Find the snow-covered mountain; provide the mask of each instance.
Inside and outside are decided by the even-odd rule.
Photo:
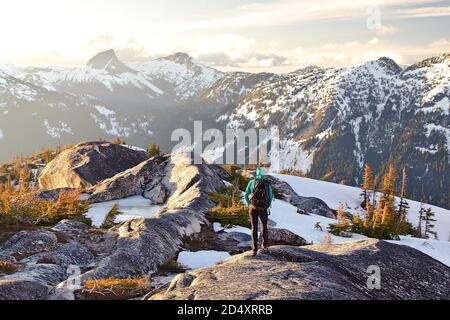
[[[177,100],[189,99],[197,96],[203,92],[224,76],[222,72],[206,66],[197,62],[191,57],[184,53],[175,53],[175,54],[162,58],[150,61],[147,63],[132,66],[147,78],[162,88]]]
[[[282,160],[285,168],[296,168],[316,179],[328,175],[334,183],[343,181],[352,185],[359,184],[363,165],[367,161],[375,171],[382,172],[389,163],[407,167],[409,172],[408,195],[412,198],[450,208],[450,180],[445,178],[450,174],[450,54],[445,54],[402,68],[391,59],[383,58],[350,68],[323,68],[312,66],[285,74],[231,72],[225,73],[203,65],[184,52],[138,64],[122,63],[113,51],[109,50],[96,55],[82,68],[48,67],[43,68],[0,66],[0,128],[2,149],[0,160],[12,159],[19,152],[28,153],[48,144],[66,143],[83,139],[110,138],[120,135],[128,142],[144,147],[151,142],[158,142],[167,152],[171,147],[170,134],[176,128],[192,129],[192,120],[203,120],[205,130],[209,127],[225,128],[278,127],[281,133]]]
[[[163,104],[167,105],[175,103],[180,100],[191,98],[205,90],[223,77],[223,73],[214,69],[205,66],[197,62],[191,57],[183,53],[179,53],[142,64],[127,65],[120,61],[112,49],[98,54],[88,61],[86,67],[71,68],[59,67],[48,67],[44,68],[28,67],[15,69],[12,75],[20,79],[45,88],[51,91],[88,94],[101,99],[117,108],[123,108],[130,105],[141,108]]]
[[[392,60],[384,58],[353,68],[307,68],[285,75],[275,81],[261,83],[243,98],[235,102],[236,107],[217,119],[230,127],[279,127],[283,138],[282,158],[285,169],[294,167],[316,178],[320,178],[330,173],[334,182],[359,183],[364,163],[368,163],[378,171],[383,169],[389,163],[408,167],[410,175],[409,193],[414,197],[449,207],[450,181],[444,177],[449,174],[450,138],[449,113],[450,81],[450,54],[445,54],[402,69]]]
[[[93,96],[53,91],[21,80],[0,71],[0,129],[2,133],[0,142],[2,159],[10,159],[16,155],[29,153],[40,150],[42,147],[61,143],[66,144],[93,137],[114,136],[128,136],[132,134],[145,135],[150,133],[150,117],[145,115],[138,117],[123,114],[115,111],[107,104]]]

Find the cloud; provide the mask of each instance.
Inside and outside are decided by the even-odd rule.
[[[280,66],[286,63],[287,59],[281,55],[279,48],[270,47],[261,51],[255,48],[256,41],[252,39],[234,34],[220,34],[212,36],[197,38],[190,47],[190,52],[200,61],[208,65],[226,70],[231,68],[235,70],[249,70],[265,68],[269,68]],[[273,41],[272,45],[277,45]]]
[[[255,41],[246,37],[235,34],[225,33],[227,34],[219,34],[212,36],[202,36],[197,38],[193,43],[191,47],[191,50],[195,51],[196,54],[200,55],[223,54],[230,58],[231,60],[236,61],[242,58],[247,55],[252,51]]]
[[[366,42],[355,41],[342,43],[333,43],[324,45],[319,47],[297,48],[289,58],[289,65],[302,66],[313,64],[332,67],[335,66],[341,67],[358,65],[371,60],[375,60],[381,57],[388,57],[400,64],[411,64],[426,58],[448,52],[450,52],[450,41],[447,39],[441,39],[425,45],[419,45],[415,46],[407,45],[398,45],[386,40],[382,40],[378,38],[374,38]]]
[[[38,51],[40,52],[35,52],[31,55],[27,53],[25,54],[19,54],[14,57],[15,61],[19,61],[20,65],[29,65],[44,66],[48,65],[71,66],[77,66],[84,65],[87,60],[76,57],[71,57],[66,54],[55,51]]]
[[[402,19],[407,18],[418,18],[431,17],[435,17],[450,16],[450,6],[424,6],[426,7],[409,8],[405,8],[401,10],[395,10],[387,15],[391,18],[398,18]]]
[[[381,25],[380,27],[375,29],[374,31],[377,33],[385,35],[390,34],[394,34],[400,32],[400,29],[396,28],[397,27]]]
[[[89,49],[93,54],[106,50],[110,49],[114,49],[119,59],[122,61],[130,63],[138,63],[148,61],[152,59],[152,57],[148,51],[133,38],[127,38],[123,39],[109,35],[102,35],[89,39],[87,42]]]
[[[241,6],[231,11],[223,11],[222,16],[214,19],[207,19],[199,20],[183,25],[183,28],[194,29],[206,29],[216,28],[220,29],[231,28],[248,28],[278,26],[292,24],[298,22],[318,20],[339,20],[355,18],[360,18],[362,14],[366,13],[368,19],[371,13],[367,12],[367,8],[378,8],[383,19],[408,18],[446,16],[450,15],[450,7],[438,7],[433,4],[442,2],[439,0],[358,0],[360,1],[346,0],[339,1],[331,0],[278,0],[278,1],[263,3],[257,3]],[[382,27],[380,32],[391,33],[396,31],[394,27]]]

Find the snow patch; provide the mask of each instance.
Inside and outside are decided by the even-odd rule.
[[[51,126],[48,120],[46,118],[44,121],[44,125],[46,129],[47,134],[53,138],[61,138],[63,134],[67,134],[74,135],[71,128],[69,127],[67,123],[60,121],[59,120],[57,126]]]
[[[189,269],[195,269],[204,268],[212,266],[229,258],[230,254],[227,252],[207,250],[200,251],[194,252],[184,251],[180,252],[177,261],[179,264]]]
[[[337,209],[340,203],[344,204],[346,210],[352,214],[359,214],[363,216],[363,210],[360,206],[362,200],[360,196],[361,188],[347,186],[333,183],[316,180],[300,177],[286,175],[274,174],[272,175],[287,182],[299,195],[307,197],[316,197],[323,200],[331,209]],[[450,235],[450,210],[427,204],[426,208],[430,207],[435,213],[436,218],[435,229],[440,240],[448,240]],[[421,203],[413,200],[407,200],[410,206],[408,220],[414,225],[418,224]],[[397,205],[401,199],[396,198]]]
[[[115,204],[117,203],[120,214],[116,217],[115,222],[120,223],[125,221],[143,217],[146,218],[153,218],[157,212],[164,207],[157,205],[152,205],[149,200],[141,196],[133,196],[123,199],[110,201],[92,204],[87,212],[86,216],[92,220],[92,224],[96,227],[101,227],[107,215]]]

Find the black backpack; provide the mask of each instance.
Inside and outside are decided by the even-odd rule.
[[[250,200],[252,207],[259,209],[267,209],[269,206],[269,188],[270,186],[268,181],[264,179],[256,179],[250,196]]]

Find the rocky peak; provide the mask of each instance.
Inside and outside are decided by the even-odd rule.
[[[450,67],[450,53],[446,53],[441,55],[429,58],[417,63],[411,65],[404,70],[405,74],[411,71],[413,71],[419,69],[432,67],[437,64],[446,63],[447,63],[447,67]]]
[[[99,70],[104,70],[111,73],[116,73],[135,72],[119,60],[114,50],[110,49],[111,50],[104,51],[96,55],[88,61],[87,66],[89,68]]]
[[[380,57],[377,61],[378,63],[388,70],[389,70],[395,74],[397,74],[401,73],[402,69],[393,59],[386,57]]]
[[[172,62],[185,65],[193,62],[194,59],[189,55],[186,53],[181,52],[177,52],[177,53],[170,55],[164,58],[166,60],[172,61]]]

